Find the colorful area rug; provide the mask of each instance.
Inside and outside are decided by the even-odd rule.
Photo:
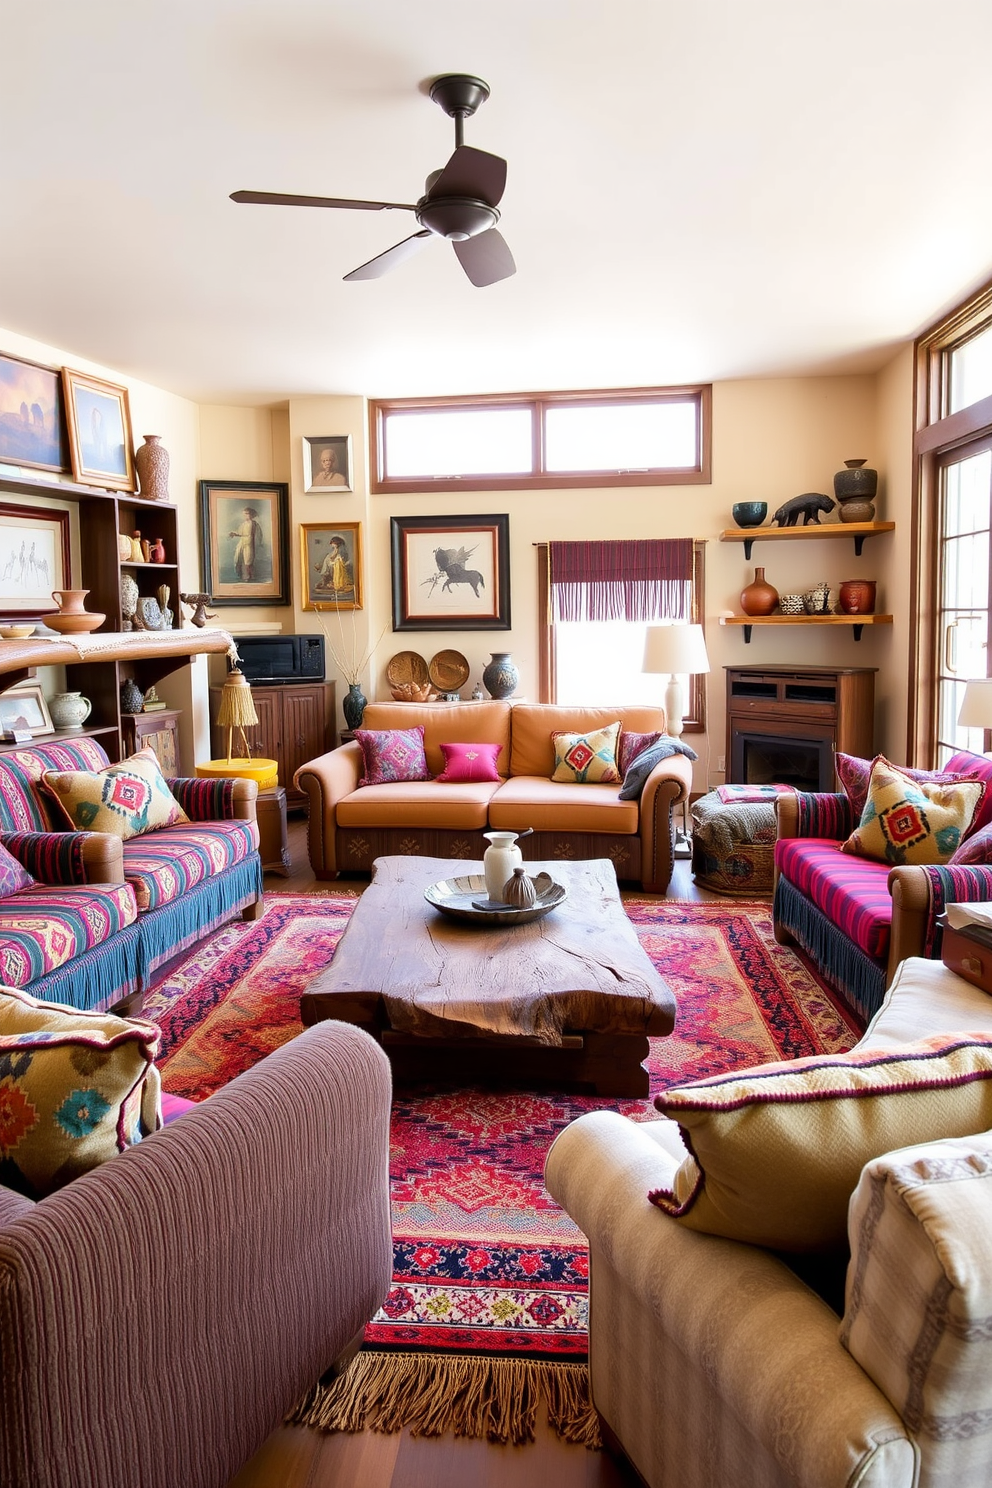
[[[327,1427],[391,1429],[412,1422],[420,1430],[443,1430],[455,1420],[462,1430],[505,1440],[527,1439],[538,1392],[550,1396],[552,1421],[571,1439],[591,1441],[595,1435],[584,1396],[588,1260],[586,1240],[545,1191],[542,1176],[546,1151],[561,1128],[586,1111],[610,1107],[640,1122],[656,1116],[650,1100],[622,1100],[520,1089],[463,1089],[452,1085],[396,1089],[392,1125],[393,1286],[385,1305],[367,1329],[365,1349],[340,1385],[316,1392],[298,1418]],[[846,1050],[860,1033],[790,950],[775,943],[767,903],[693,903],[631,897],[624,904],[642,945],[675,993],[678,1011],[674,1034],[650,1043],[651,1094],[680,1081],[773,1060]],[[306,895],[268,894],[263,919],[219,930],[147,999],[145,1011],[163,1030],[162,1076],[167,1091],[202,1099],[300,1031],[299,996],[311,978],[328,963],[358,896],[351,891]],[[485,1360],[485,1378],[471,1367]]]

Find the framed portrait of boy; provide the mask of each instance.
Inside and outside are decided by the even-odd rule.
[[[308,494],[326,491],[349,491],[353,490],[352,477],[351,436],[333,436],[311,437],[303,436],[303,449],[304,489]]]
[[[308,610],[322,609],[357,610],[362,608],[362,556],[360,523],[301,523],[301,562],[303,609]]]
[[[218,606],[285,605],[292,603],[288,546],[288,487],[287,483],[219,481],[204,480],[199,483],[201,518],[201,555],[204,591],[210,595],[211,603]]]

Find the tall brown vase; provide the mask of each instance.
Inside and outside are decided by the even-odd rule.
[[[743,590],[740,597],[742,609],[746,615],[763,616],[771,614],[779,603],[779,595],[777,590],[765,580],[765,571],[763,567],[755,567],[755,580]]]
[[[170,465],[170,457],[168,451],[161,446],[159,435],[144,435],[145,443],[135,451],[135,465],[139,480],[139,494],[146,499],[169,500],[168,480]]]

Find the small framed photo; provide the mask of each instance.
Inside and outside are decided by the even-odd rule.
[[[0,616],[10,617],[53,612],[52,591],[71,587],[70,568],[70,517],[68,511],[0,503]]]
[[[204,591],[210,596],[210,603],[222,606],[289,605],[291,601],[288,543],[288,487],[287,483],[218,481],[203,480],[199,484],[201,515],[201,553]]]
[[[62,373],[72,472],[76,482],[114,490],[133,491],[135,487],[132,438],[127,389],[63,366]]]
[[[57,472],[68,471],[69,463],[64,430],[65,423],[60,370],[6,355],[0,355],[0,462]]]
[[[325,609],[357,610],[362,608],[362,570],[361,527],[360,523],[342,523],[338,524],[313,523],[301,525],[301,563],[303,606],[305,610]]]
[[[14,736],[28,732],[32,738],[53,734],[55,730],[40,683],[28,681],[17,684],[0,693],[0,732]]]
[[[392,517],[391,526],[393,630],[497,630],[510,628],[510,590],[508,514],[460,517]]]
[[[351,436],[333,436],[311,437],[303,436],[304,489],[307,493],[331,490],[348,491],[353,490],[352,479]]]

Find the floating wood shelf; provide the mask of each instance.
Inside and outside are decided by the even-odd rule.
[[[744,639],[746,644],[750,643],[752,626],[757,625],[798,625],[817,626],[844,625],[853,627],[854,641],[860,641],[864,625],[893,624],[892,614],[837,615],[786,615],[750,616],[742,614],[720,617],[720,625],[735,625],[744,627]]]
[[[865,537],[895,530],[895,522],[889,522],[847,523],[841,522],[790,527],[769,526],[727,529],[721,532],[719,540],[723,542],[743,542],[745,550],[745,559],[750,561],[753,541],[837,539],[853,538],[856,556],[860,556]]]

